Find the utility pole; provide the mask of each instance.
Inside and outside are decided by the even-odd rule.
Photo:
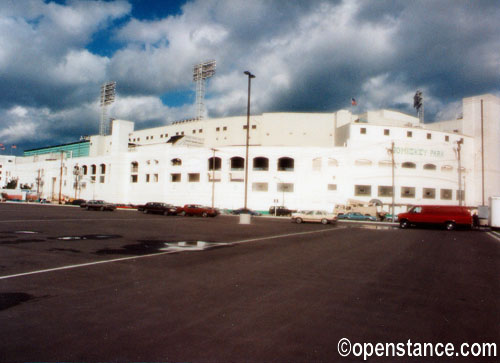
[[[250,72],[245,70],[244,74],[248,75],[248,89],[247,112],[246,135],[246,148],[245,171],[245,182],[244,189],[245,187],[244,196],[244,209],[247,210],[248,178],[248,167],[249,161],[248,163],[249,149],[249,138],[250,120],[249,122],[250,116],[250,105],[251,83],[251,79],[256,77]]]
[[[457,148],[458,168],[458,176],[459,196],[459,206],[462,206],[462,179],[461,160],[461,146],[463,143],[463,139],[461,139],[457,141]]]
[[[484,179],[484,130],[483,105],[483,101],[481,98],[480,108],[481,106],[481,160],[482,166],[481,170],[482,180],[482,206],[486,205],[485,204],[485,200]]]
[[[386,150],[391,154],[392,175],[392,213],[391,211],[392,218],[392,222],[396,221],[395,220],[395,169],[394,150],[394,140],[391,144],[391,148]]]
[[[218,150],[214,148],[210,149],[213,151],[212,166],[212,210],[214,207],[215,187],[215,164],[216,166],[215,159],[215,152]]]
[[[64,151],[61,151],[61,159],[60,172],[59,189],[59,196],[58,203],[61,204],[62,204],[61,200],[62,194],[62,184],[63,166],[63,159]]]

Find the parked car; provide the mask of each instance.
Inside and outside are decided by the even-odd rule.
[[[65,204],[81,206],[81,205],[86,203],[86,200],[82,199],[74,199],[74,200],[66,202]]]
[[[398,216],[401,228],[408,228],[413,225],[442,225],[448,230],[454,230],[460,225],[462,226],[471,227],[473,222],[471,214],[468,208],[465,207],[455,206],[424,205],[426,206],[413,206],[408,212],[399,214]]]
[[[183,207],[178,209],[178,213],[179,215],[188,216],[214,217],[218,215],[219,211],[216,209],[209,207],[200,205],[192,204],[188,204]]]
[[[232,211],[231,214],[236,215],[245,214],[249,214],[253,216],[261,216],[261,213],[258,212],[250,209],[241,208]]]
[[[153,213],[157,213],[167,215],[177,215],[178,207],[176,207],[170,204],[159,202],[149,202],[142,206],[142,210],[144,214]]]
[[[392,222],[392,214],[388,213],[387,213],[383,216],[382,220],[388,222]],[[398,220],[398,215],[395,215],[394,220],[394,222],[397,222]]]
[[[277,206],[276,208],[273,206],[269,208],[269,213],[270,215],[283,216],[290,216],[297,210],[291,210],[283,206]]]
[[[88,210],[98,210],[103,211],[107,210],[109,211],[113,211],[117,208],[114,204],[108,203],[102,200],[91,200],[86,203],[85,204],[85,208]]]
[[[358,212],[353,212],[351,213],[347,213],[343,214],[341,213],[337,215],[337,218],[340,219],[354,220],[365,221],[374,221],[378,220],[374,217],[370,215],[364,215]]]
[[[300,211],[292,214],[291,221],[299,224],[303,222],[316,222],[324,224],[332,223],[332,224],[337,222],[337,217],[332,213],[326,211],[318,210],[312,210],[308,211]]]

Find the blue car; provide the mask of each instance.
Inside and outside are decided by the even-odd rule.
[[[339,219],[353,220],[366,221],[374,221],[378,220],[374,217],[369,215],[364,215],[358,212],[350,212],[352,213],[340,214],[336,217]]]

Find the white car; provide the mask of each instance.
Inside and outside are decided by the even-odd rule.
[[[320,210],[311,210],[309,211],[300,211],[296,213],[293,213],[291,219],[293,220],[291,221],[299,224],[303,222],[318,222],[324,224],[332,223],[336,223],[337,219],[335,214]]]

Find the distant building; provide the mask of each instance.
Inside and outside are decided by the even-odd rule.
[[[423,124],[415,117],[391,110],[370,111],[358,116],[344,109],[333,113],[267,113],[251,116],[248,189],[248,207],[264,211],[276,203],[295,209],[333,209],[334,205],[352,199],[382,203],[386,211],[392,200],[392,165],[389,150],[394,141],[395,171],[395,201],[400,211],[413,204],[458,204],[460,183],[463,190],[464,205],[477,206],[488,202],[488,196],[500,195],[500,99],[493,94],[464,98],[462,119]],[[62,169],[61,193],[68,198],[100,199],[124,203],[143,203],[149,201],[162,201],[180,205],[188,203],[212,204],[212,182],[215,186],[215,207],[232,209],[243,207],[246,127],[246,116],[178,122],[160,127],[135,131],[133,122],[114,119],[111,136],[94,135],[81,142],[26,151],[24,157],[10,157],[14,162],[0,161],[4,173],[1,182],[5,183],[5,169],[10,177],[18,177],[20,183],[32,185],[46,199],[57,199]],[[457,142],[461,142],[461,171],[458,170]]]

